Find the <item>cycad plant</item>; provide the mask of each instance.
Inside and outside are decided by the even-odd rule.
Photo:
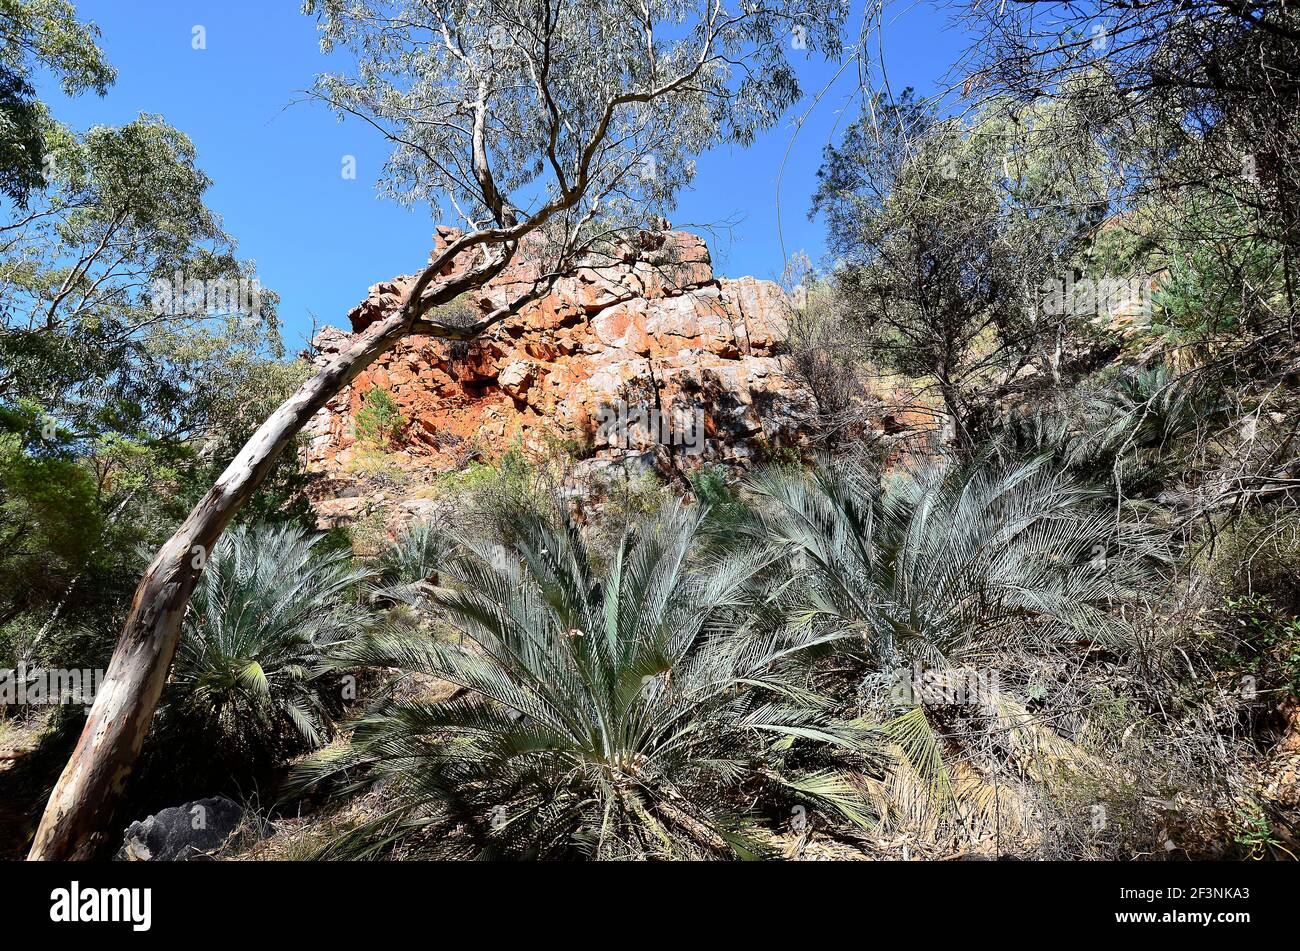
[[[348,748],[325,751],[300,768],[303,786],[334,778],[346,792],[377,783],[387,810],[328,849],[330,855],[375,855],[399,841],[419,851],[458,856],[649,858],[751,856],[764,851],[752,829],[752,804],[778,801],[789,817],[792,801],[813,801],[861,823],[866,821],[849,781],[825,768],[787,769],[789,758],[825,744],[856,745],[861,731],[828,715],[824,702],[803,687],[802,652],[833,637],[801,631],[756,629],[749,606],[766,556],[760,547],[738,550],[722,560],[699,560],[695,543],[704,509],[670,504],[650,519],[626,529],[611,556],[596,567],[575,524],[532,515],[521,522],[508,559],[490,538],[460,538],[456,554],[445,563],[428,603],[462,635],[462,644],[446,643],[417,627],[392,628],[353,646],[345,662],[422,672],[458,685],[458,695],[440,702],[390,702],[355,724]]]
[[[1132,532],[1117,528],[1114,510],[1095,505],[1096,493],[1070,482],[1041,459],[1000,468],[982,459],[964,466],[942,462],[904,468],[888,477],[849,464],[827,465],[809,473],[785,472],[756,477],[749,486],[763,503],[748,531],[784,551],[790,580],[783,603],[788,623],[810,635],[850,632],[868,714],[891,744],[901,769],[914,773],[940,804],[956,787],[949,757],[961,736],[990,738],[1008,756],[1040,739],[1020,704],[997,688],[996,679],[976,676],[1000,653],[1041,649],[1060,639],[1116,646],[1124,642],[1124,628],[1104,611],[1108,601],[1129,594],[1142,572]],[[964,721],[945,736],[945,726]]]
[[[349,551],[326,548],[320,537],[291,524],[238,527],[228,532],[213,551],[196,588],[177,653],[169,696],[169,712],[191,724],[200,722],[217,731],[222,742],[255,755],[292,745],[318,746],[325,740],[330,722],[330,705],[322,692],[326,657],[366,627],[368,615],[357,595],[369,572],[356,564]]]
[[[392,542],[381,551],[374,563],[374,581],[371,591],[372,599],[378,603],[391,602],[412,605],[418,604],[424,595],[437,582],[440,569],[455,548],[455,543],[444,522],[437,520],[417,520],[406,525],[399,530]]]
[[[1209,432],[1223,422],[1225,406],[1190,374],[1179,376],[1168,364],[1158,363],[1148,367],[1130,368],[1101,385],[1092,385],[1061,405],[1037,410],[1012,423],[1004,434],[1004,448],[1012,457],[1046,453],[1079,477],[1111,490],[1121,498],[1153,498],[1172,480],[1188,469],[1187,447],[1196,448],[1198,431]]]
[[[748,487],[769,504],[750,525],[750,532],[789,553],[801,573],[801,622],[857,629],[864,647],[881,662],[972,657],[1012,640],[1074,632],[1104,637],[1114,632],[1110,620],[1096,608],[1132,584],[1132,559],[1112,557],[1133,542],[1111,512],[1096,504],[1099,494],[1051,471],[1043,459],[999,468],[981,460],[968,465],[937,463],[904,468],[886,478],[853,464],[830,464],[806,474],[786,471],[758,476]]]
[[[1196,448],[1196,432],[1207,432],[1223,419],[1224,406],[1211,389],[1200,385],[1193,375],[1180,375],[1166,363],[1158,363],[1150,367],[1137,368],[1121,373],[1111,384],[1093,396],[1083,419],[1087,432],[1076,453],[1087,459],[1104,461],[1110,470],[1107,474],[1121,487],[1136,494],[1154,494],[1171,478],[1185,471],[1187,460],[1186,447]]]

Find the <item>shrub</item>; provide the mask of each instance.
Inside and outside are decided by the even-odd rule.
[[[365,393],[355,419],[355,429],[358,442],[367,448],[387,449],[401,434],[408,421],[400,413],[394,397],[385,389],[375,386]]]
[[[349,552],[319,544],[324,536],[311,535],[294,525],[266,525],[231,529],[213,551],[196,588],[178,649],[165,712],[171,726],[198,731],[208,740],[261,761],[301,746],[315,747],[324,742],[332,726],[331,703],[322,677],[326,658],[366,627],[367,615],[355,592],[368,573],[354,563]]]
[[[745,532],[778,548],[788,580],[779,606],[789,625],[813,632],[853,632],[837,668],[860,683],[860,705],[891,744],[896,763],[884,798],[909,801],[908,811],[943,810],[965,790],[967,812],[997,801],[997,788],[963,778],[955,768],[960,750],[976,747],[986,767],[1003,758],[1020,774],[1050,780],[1043,762],[1070,767],[1083,759],[1070,744],[1041,726],[1028,710],[1033,694],[1019,701],[986,666],[997,652],[1028,651],[1081,640],[1122,650],[1130,638],[1125,626],[1105,612],[1109,599],[1125,596],[1144,576],[1145,538],[1130,531],[1116,533],[1114,512],[1093,505],[1095,494],[1054,473],[1041,461],[999,469],[981,461],[965,466],[933,464],[897,471],[887,478],[850,464],[829,465],[808,474],[788,470],[756,477],[748,485],[762,503]],[[935,696],[954,683],[963,689]],[[1023,763],[1026,749],[1038,751]]]
[[[763,847],[748,831],[754,820],[730,793],[771,786],[866,822],[850,784],[824,769],[800,774],[783,768],[782,756],[797,740],[857,745],[860,731],[825,714],[822,701],[803,690],[793,659],[819,639],[781,630],[758,633],[743,609],[741,594],[763,564],[757,551],[743,549],[720,561],[694,564],[691,557],[701,509],[672,505],[655,519],[628,528],[607,568],[597,571],[574,524],[530,516],[519,527],[519,541],[506,560],[493,540],[464,538],[429,601],[468,641],[464,646],[443,643],[416,629],[398,626],[350,647],[345,663],[392,667],[432,675],[462,687],[456,697],[439,703],[393,702],[354,724],[350,747],[313,757],[297,774],[300,786],[351,776],[351,788],[381,786],[389,806],[378,818],[332,844],[329,855],[369,855],[412,840],[439,854],[526,857],[719,857],[757,854]]]
[[[749,511],[736,484],[731,481],[727,467],[719,465],[705,465],[687,475],[689,483],[698,503],[707,509],[706,527],[725,544],[749,515]]]

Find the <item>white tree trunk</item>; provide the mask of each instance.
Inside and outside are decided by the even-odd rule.
[[[153,560],[138,586],[121,637],[76,747],[49,799],[28,857],[33,860],[91,859],[102,850],[128,776],[140,752],[174,656],[184,615],[199,575],[221,533],[267,475],[285,447],[318,410],[380,356],[413,331],[447,337],[470,338],[532,298],[530,294],[468,327],[446,327],[421,321],[424,312],[490,280],[505,266],[514,250],[513,242],[495,259],[462,276],[449,278],[426,297],[423,290],[463,251],[473,247],[473,239],[465,239],[449,248],[421,274],[399,311],[372,325],[332,362],[304,384],[263,423]]]

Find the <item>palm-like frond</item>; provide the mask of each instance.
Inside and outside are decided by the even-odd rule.
[[[770,503],[748,528],[754,538],[768,538],[783,550],[798,581],[799,595],[788,607],[794,622],[860,632],[867,650],[884,663],[918,659],[929,664],[989,650],[1008,640],[1078,634],[1105,638],[1119,633],[1097,608],[1135,584],[1134,536],[1096,503],[1096,493],[1050,471],[1044,459],[1000,470],[982,462],[964,467],[934,465],[902,471],[883,482],[851,464],[827,466],[808,476],[783,472],[752,479],[750,489]]]
[[[721,558],[699,558],[696,543],[704,511],[670,504],[649,521],[627,527],[611,556],[597,569],[575,524],[538,517],[523,519],[509,559],[491,541],[472,535],[455,538],[427,604],[464,636],[461,644],[444,643],[413,627],[395,624],[347,648],[340,663],[418,670],[465,688],[455,700],[432,704],[389,703],[356,724],[349,753],[310,760],[298,773],[304,785],[344,774],[386,784],[397,810],[392,825],[460,831],[442,844],[487,855],[623,857],[753,856],[761,850],[745,831],[751,820],[724,807],[726,789],[781,776],[779,761],[790,742],[857,744],[864,733],[838,721],[801,683],[792,660],[822,639],[795,630],[756,631],[745,604],[769,557],[761,546],[744,546]],[[865,815],[849,787],[824,776],[794,789],[862,822]],[[370,849],[375,828],[335,850]]]
[[[1212,388],[1204,387],[1193,374],[1179,375],[1169,364],[1159,363],[1149,367],[1128,368],[1105,383],[1089,386],[1075,398],[1057,406],[1041,409],[1011,423],[1003,438],[1013,455],[1047,454],[1079,477],[1119,491],[1122,496],[1152,497],[1170,477],[1180,474],[1185,461],[1179,447],[1196,444],[1195,433],[1221,425],[1227,408]]]
[[[1116,521],[1114,510],[1098,505],[1097,493],[1069,481],[1041,459],[1001,468],[982,458],[966,466],[937,464],[901,469],[885,479],[850,464],[827,465],[809,474],[785,472],[756,476],[749,487],[763,502],[746,530],[753,539],[771,539],[790,579],[781,601],[789,629],[841,640],[854,647],[865,666],[864,682],[875,683],[876,733],[902,781],[896,788],[923,792],[926,805],[937,817],[954,805],[959,791],[982,795],[979,783],[955,783],[943,721],[954,714],[912,691],[917,670],[942,671],[979,663],[998,653],[1078,639],[1121,647],[1127,640],[1124,627],[1105,610],[1110,600],[1127,595],[1141,580],[1153,551],[1136,531]],[[995,720],[1010,701],[987,689],[985,695],[965,698],[963,716]],[[882,688],[891,676],[906,689],[902,696],[884,697]],[[1013,725],[1004,741],[1015,747],[1025,730]],[[916,815],[915,801],[904,810]]]
[[[455,548],[455,540],[441,521],[419,520],[408,524],[399,531],[391,544],[386,547],[375,560],[372,599],[416,605],[429,587],[437,584],[439,572]]]
[[[324,658],[363,628],[367,617],[352,592],[367,576],[346,551],[327,551],[319,544],[320,538],[291,525],[270,525],[230,530],[213,552],[196,587],[177,652],[171,689],[173,702],[210,719],[237,744],[274,745],[282,726],[291,726],[310,746],[321,744],[330,716],[315,683],[324,666]]]

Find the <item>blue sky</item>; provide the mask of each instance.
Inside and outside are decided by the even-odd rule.
[[[286,346],[296,351],[315,316],[319,322],[346,326],[346,312],[377,281],[415,270],[426,258],[434,226],[426,210],[407,210],[376,197],[374,183],[386,154],[381,137],[358,121],[339,123],[320,105],[292,103],[318,72],[331,67],[319,51],[315,20],[301,15],[297,0],[76,0],[79,16],[99,24],[105,53],[119,72],[117,83],[103,99],[88,95],[66,101],[51,85],[41,90],[58,118],[76,128],[127,122],[143,111],[159,114],[194,140],[202,169],[215,181],[207,199],[239,244],[240,255],[256,260],[263,285],[279,291]],[[723,147],[700,158],[694,189],[680,196],[673,223],[735,221],[733,228],[711,240],[717,272],[731,276],[775,277],[784,266],[777,226],[776,182],[796,118],[812,105],[806,100],[780,125],[762,135],[750,149]],[[821,224],[806,220],[822,146],[854,116],[841,108],[858,80],[851,67],[821,100],[800,131],[781,180],[781,221],[786,253],[804,249],[816,260],[824,250]],[[926,4],[896,3],[887,8],[884,53],[893,89],[911,85],[930,93],[959,52],[962,36],[947,26],[946,15]],[[829,82],[839,66],[816,58],[798,64],[809,100]],[[341,177],[344,155],[357,156],[356,180]],[[192,30],[198,24],[206,29],[206,50],[192,49]]]

